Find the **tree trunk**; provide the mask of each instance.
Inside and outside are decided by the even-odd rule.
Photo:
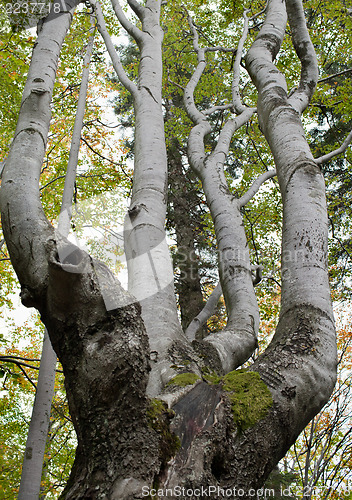
[[[37,500],[40,493],[40,487],[41,483],[44,457],[47,439],[50,420],[52,397],[53,399],[57,359],[56,354],[52,347],[47,331],[45,330],[36,394],[25,448],[18,499],[21,500]]]
[[[197,237],[195,226],[201,225],[201,221],[198,206],[199,200],[195,188],[185,174],[183,170],[182,157],[179,151],[180,145],[175,138],[168,148],[169,178],[170,189],[169,194],[169,202],[168,219],[175,231],[176,236],[177,252],[174,259],[174,264],[179,270],[180,275],[175,285],[180,309],[182,328],[185,330],[194,318],[202,309],[204,305],[200,279],[199,257],[197,254],[195,244]],[[205,327],[199,334],[201,339],[204,335]],[[200,233],[200,226],[197,231]]]

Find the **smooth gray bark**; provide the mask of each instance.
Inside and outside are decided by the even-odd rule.
[[[218,303],[222,295],[222,288],[219,282],[210,295],[204,307],[196,317],[192,321],[185,331],[185,334],[190,341],[196,340],[196,334],[197,332],[215,312]]]
[[[75,119],[72,135],[68,163],[65,178],[64,188],[58,226],[58,230],[66,237],[69,235],[72,215],[72,207],[77,169],[83,123],[86,105],[86,101],[89,81],[89,75],[91,58],[94,45],[95,35],[95,28],[92,26],[83,62],[83,67]],[[92,17],[92,24],[94,20]]]
[[[156,396],[175,373],[171,366],[175,363],[170,357],[170,349],[174,348],[177,342],[183,343],[186,339],[180,326],[175,298],[172,263],[166,239],[165,222],[167,203],[167,158],[165,141],[161,91],[162,85],[162,60],[161,45],[163,38],[163,32],[160,26],[160,14],[161,2],[152,0],[143,7],[140,5],[137,11],[142,23],[141,30],[133,26],[126,18],[118,1],[114,0],[113,4],[116,15],[123,26],[139,45],[140,57],[137,85],[126,79],[125,73],[116,54],[111,48],[109,52],[112,58],[116,72],[121,81],[132,94],[135,114],[135,141],[134,174],[131,206],[126,217],[125,226],[125,247],[128,269],[128,290],[141,303],[143,320],[148,333],[151,350],[159,354],[153,364],[149,379],[148,392],[150,396]],[[111,46],[105,33],[101,30],[105,40]]]
[[[18,497],[19,500],[38,500],[40,490],[42,475],[44,457],[49,427],[51,410],[51,405],[54,391],[57,356],[51,345],[50,339],[46,329],[45,330],[37,387],[27,439],[22,468],[21,479]]]
[[[198,110],[194,98],[194,92],[206,67],[206,49],[200,47],[198,33],[189,17],[190,26],[193,33],[193,45],[197,54],[198,64],[185,90],[184,101],[187,112],[195,125],[189,136],[188,153],[190,164],[201,181],[214,225],[218,249],[219,274],[228,316],[228,321],[225,331],[207,337],[196,347],[205,355],[209,354],[212,358],[218,358],[217,365],[213,367],[225,373],[241,365],[250,357],[257,345],[257,335],[259,327],[259,312],[252,280],[249,251],[240,209],[241,205],[230,192],[224,173],[224,165],[234,133],[251,118],[255,110],[251,108],[247,108],[241,104],[237,87],[239,67],[243,45],[247,32],[247,18],[245,17],[244,33],[240,41],[234,66],[234,75],[232,88],[233,106],[239,115],[229,118],[221,131],[218,141],[214,149],[208,156],[205,152],[204,139],[211,130],[207,114]]]
[[[45,450],[50,420],[51,405],[54,391],[57,357],[52,345],[46,328],[45,329],[37,387],[27,439],[22,469],[20,486],[18,498],[22,500],[37,500],[40,493],[40,488]],[[61,211],[59,218],[58,230],[67,237],[70,229],[71,210],[79,151],[81,133],[86,102],[89,74],[89,67],[94,41],[94,33],[89,40],[83,64],[83,70],[76,116],[72,138],[68,165],[66,174]]]

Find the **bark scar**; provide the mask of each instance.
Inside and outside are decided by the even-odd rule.
[[[158,104],[159,104],[158,100],[156,99],[151,91],[148,87],[144,86],[141,87],[144,88],[150,95],[154,101]]]

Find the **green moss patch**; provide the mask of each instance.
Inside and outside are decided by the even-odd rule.
[[[176,385],[182,387],[188,386],[189,385],[193,385],[196,381],[200,379],[200,377],[194,373],[188,372],[186,373],[182,373],[177,375],[171,379],[168,383],[168,385]]]
[[[206,367],[203,371],[203,378],[208,384],[213,385],[217,385],[221,383],[223,378],[224,377],[219,376],[216,372],[207,368]]]
[[[159,449],[163,468],[169,460],[174,456],[180,447],[180,440],[175,434],[170,431],[170,421],[174,416],[174,412],[168,408],[166,402],[156,399],[151,399],[147,409],[147,417],[149,426],[153,428],[158,434],[160,438]]]
[[[261,379],[259,373],[252,371],[240,370],[236,370],[229,373],[223,377],[223,388],[228,394],[231,404],[234,422],[240,431],[247,429],[266,416],[267,413],[273,402],[271,394],[265,383]]]

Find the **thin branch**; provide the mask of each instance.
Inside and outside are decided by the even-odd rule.
[[[101,35],[104,41],[110,56],[113,66],[118,77],[120,81],[125,87],[133,96],[135,99],[139,94],[138,88],[135,83],[132,82],[127,75],[122,65],[120,58],[115,49],[114,45],[108,32],[106,26],[105,21],[100,4],[99,2],[95,2],[95,11],[98,23],[98,28]]]
[[[53,179],[43,186],[39,187],[40,191],[46,188],[47,187],[51,184],[63,178],[65,178],[65,175],[60,175],[62,176],[59,176]]]
[[[240,207],[242,207],[246,205],[254,196],[258,191],[263,183],[267,180],[276,176],[276,170],[269,170],[260,175],[253,183],[249,189],[247,191],[238,201]]]
[[[137,43],[141,43],[143,36],[143,32],[132,23],[128,20],[118,0],[111,0],[112,5],[117,18],[122,26],[127,32]],[[130,1],[129,3],[137,4],[137,2]],[[142,9],[142,6],[139,7]]]
[[[17,365],[15,366],[21,367],[19,366],[25,367],[36,370],[39,370],[40,368],[36,366],[25,363],[21,361],[18,360],[22,359],[26,359],[24,358],[20,358],[16,359],[16,357],[12,356],[0,356],[0,362],[7,363],[13,363]],[[63,371],[58,369],[56,369],[56,373],[63,373]],[[32,361],[37,361],[39,362],[41,360],[29,360]]]
[[[173,85],[174,85],[181,90],[182,90],[183,93],[185,89],[182,86],[170,79],[170,77],[168,77],[168,81]]]
[[[242,35],[240,39],[236,53],[233,70],[232,93],[232,98],[235,110],[240,114],[246,109],[241,100],[239,89],[240,67],[244,45],[248,34],[248,19],[247,14],[248,10],[244,10],[243,15],[244,23]]]
[[[348,68],[350,69],[347,69],[329,76],[318,80],[318,84],[325,82],[329,80],[345,74],[352,72],[352,68]]]
[[[222,46],[216,46],[212,47],[206,47],[204,48],[205,52],[227,52],[236,53],[237,49],[233,48],[230,48]]]
[[[191,322],[185,331],[185,334],[190,341],[194,341],[197,332],[206,322],[210,317],[214,315],[217,305],[222,294],[222,288],[219,282],[210,295],[206,304],[202,310]]]
[[[256,152],[259,159],[263,165],[266,170],[269,170],[268,166],[263,159],[261,155],[253,138],[249,137],[252,144]]]
[[[120,168],[125,176],[130,179],[131,179],[131,175],[128,174],[123,168],[121,163],[118,163],[103,155],[94,149],[87,141],[84,137],[81,137],[81,139],[91,151],[102,159]],[[84,173],[79,176],[81,177],[85,177]]]
[[[77,169],[80,146],[80,141],[86,105],[86,100],[89,81],[89,72],[91,59],[95,38],[95,28],[93,24],[93,17],[91,17],[92,26],[90,29],[90,34],[83,62],[83,66],[76,113],[71,141],[68,164],[67,166],[63,193],[58,227],[60,232],[66,236],[69,234],[72,214],[72,205]]]
[[[37,390],[37,386],[35,384],[27,374],[25,370],[22,367],[20,362],[15,360],[10,360],[7,362],[11,362],[17,366],[21,371],[25,377],[35,389],[35,391]],[[9,374],[14,376],[18,376],[19,375],[10,371],[7,367],[6,370]],[[4,382],[3,387],[6,389],[5,383]],[[29,367],[32,368],[34,367]]]
[[[96,121],[103,126],[109,128],[117,128],[123,126],[121,125],[123,124],[119,123],[115,125],[109,125],[104,123],[98,118],[97,117]],[[84,124],[86,125],[89,123],[87,122]],[[93,124],[93,121],[92,122]]]
[[[337,149],[331,152],[316,159],[315,162],[319,165],[324,163],[328,161],[334,157],[345,152],[350,144],[352,140],[352,131],[351,131],[341,146]]]
[[[193,46],[195,51],[197,55],[198,64],[192,76],[186,86],[184,93],[184,101],[187,112],[189,116],[195,124],[199,124],[205,120],[205,115],[200,111],[197,108],[194,101],[194,92],[206,67],[205,50],[199,46],[199,36],[196,28],[191,17],[188,14],[188,20],[191,31],[193,35]]]
[[[36,390],[37,390],[37,386],[36,385],[32,380],[27,374],[25,370],[22,367],[20,363],[17,363],[18,368],[19,368],[27,379],[35,389]]]
[[[203,111],[203,114],[207,116],[208,116],[215,112],[220,111],[233,110],[233,104],[228,104],[226,105],[222,105],[214,106]]]
[[[141,20],[142,22],[145,11],[145,7],[140,4],[137,0],[127,0],[127,2],[131,8],[140,20]]]
[[[335,233],[335,226],[333,221],[331,217],[329,217],[329,221],[331,225],[332,231],[332,235],[333,239],[336,239],[345,253],[346,253],[350,260],[351,258],[351,256],[349,252],[341,240]]]
[[[249,121],[252,116],[256,111],[256,108],[247,108],[245,107],[244,111],[236,117],[230,119],[226,122],[219,135],[218,141],[216,146],[214,150],[214,154],[218,154],[221,153],[226,156],[228,154],[232,138],[235,132],[245,124]]]
[[[223,106],[219,107],[215,106],[205,111],[199,111],[194,101],[194,92],[205,69],[206,65],[205,52],[212,50],[228,50],[233,52],[233,49],[226,49],[223,47],[205,48],[201,48],[199,44],[199,37],[198,32],[192,18],[188,14],[188,20],[193,37],[193,46],[197,55],[198,63],[197,67],[194,72],[185,89],[184,96],[184,101],[187,113],[194,123],[199,125],[191,131],[189,144],[192,143],[194,147],[189,149],[193,157],[193,166],[195,167],[196,163],[201,164],[205,154],[204,149],[204,143],[201,148],[201,143],[207,133],[211,132],[211,128],[207,120],[207,116],[219,109],[231,109],[234,105]],[[242,111],[239,110],[239,100],[237,110],[240,114],[237,118],[228,120],[220,133],[219,138],[214,154],[221,153],[227,155],[232,137],[235,131],[248,121],[256,109],[243,107]]]
[[[269,0],[267,0],[265,5],[263,9],[249,18],[249,21],[253,21],[254,20],[258,17],[264,13],[265,13],[266,10],[269,2]]]
[[[304,111],[308,105],[314,92],[318,79],[319,72],[316,54],[307,27],[302,0],[287,0],[286,4],[288,19],[292,34],[292,39],[295,50],[301,62],[301,76],[299,86],[289,99],[289,103],[300,113]]]
[[[30,359],[23,357],[11,355],[0,355],[0,359],[8,358],[25,361],[28,362],[38,362],[42,361],[40,359],[30,358]]]

